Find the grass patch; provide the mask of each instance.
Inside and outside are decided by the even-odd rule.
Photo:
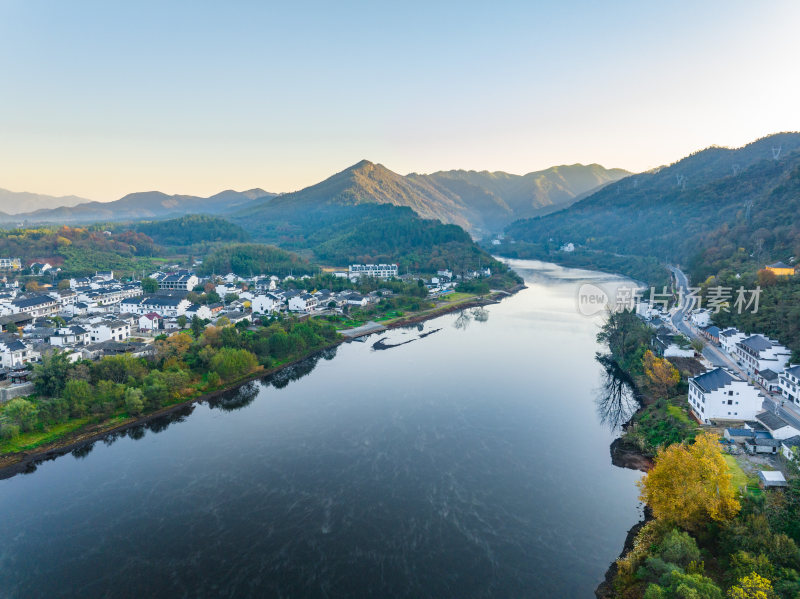
[[[90,419],[84,418],[82,419],[77,419],[53,426],[47,431],[34,431],[22,434],[12,439],[0,442],[0,454],[13,453],[30,450],[45,444],[56,441],[65,435],[79,429],[88,423]]]
[[[684,423],[688,425],[693,423],[684,409],[678,406],[671,404],[667,406],[667,411],[669,415]]]
[[[742,469],[735,456],[728,454],[724,454],[723,456],[732,474],[732,479],[731,483],[735,490],[737,491],[743,487],[747,488],[747,493],[751,495],[760,495],[761,493],[757,478],[748,476]]]
[[[455,292],[445,296],[440,299],[451,303],[463,301],[469,299],[476,297],[474,294],[459,292]]]

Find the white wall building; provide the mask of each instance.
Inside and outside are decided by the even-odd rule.
[[[696,326],[700,328],[704,328],[710,326],[711,322],[711,314],[709,310],[697,310],[691,314],[690,321]]]
[[[709,424],[711,420],[752,420],[762,409],[763,398],[756,388],[725,370],[721,368],[716,368],[703,374],[689,379],[689,389],[688,400],[693,413],[703,424]]]
[[[795,365],[785,369],[782,373],[779,373],[779,386],[780,394],[786,399],[796,404],[800,405],[800,365]]]
[[[256,295],[251,301],[251,308],[254,313],[267,314],[273,313],[280,305],[276,298],[273,296],[264,294],[266,295]]]
[[[733,327],[731,327],[721,331],[719,338],[722,349],[730,355],[734,354],[738,343],[747,337],[746,334]]]
[[[317,307],[318,303],[317,298],[307,293],[304,293],[290,298],[289,303],[289,310],[297,312],[311,312]]]
[[[94,343],[112,340],[117,341],[122,341],[130,337],[131,327],[129,322],[121,320],[112,320],[108,321],[101,321],[89,327],[89,342]]]
[[[349,266],[348,275],[351,279],[357,278],[364,276],[386,279],[398,276],[398,264],[355,264]]]
[[[776,342],[759,335],[752,335],[737,343],[734,355],[738,362],[743,365],[747,373],[752,375],[762,370],[769,369],[779,374],[784,370],[791,356],[790,350]]]

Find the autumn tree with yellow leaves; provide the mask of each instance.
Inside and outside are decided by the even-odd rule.
[[[642,358],[645,374],[653,387],[660,396],[666,396],[673,391],[680,381],[680,375],[677,369],[665,358],[659,358],[654,355],[652,351],[647,350]]]
[[[641,491],[640,498],[650,506],[655,517],[671,522],[687,530],[698,530],[709,520],[723,522],[731,519],[740,511],[740,505],[735,496],[731,481],[731,475],[715,437],[708,433],[698,436],[693,444],[674,444],[658,452],[653,469],[638,483]]]
[[[772,585],[769,579],[763,577],[754,572],[749,575],[742,578],[732,587],[728,590],[727,597],[730,599],[773,599],[774,595]]]

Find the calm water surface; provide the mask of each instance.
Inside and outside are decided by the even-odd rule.
[[[576,309],[576,291],[584,280],[615,285],[614,277],[531,262],[512,262],[530,288],[485,310],[445,316],[418,326],[347,344],[274,379],[248,385],[215,403],[196,405],[180,416],[101,443],[86,451],[41,464],[35,472],[0,481],[0,597],[265,597],[318,598],[369,597],[457,598],[590,597],[640,514],[634,482],[640,474],[612,466],[608,447],[615,434],[602,421],[596,404],[604,373],[594,358],[599,320],[581,316]]]

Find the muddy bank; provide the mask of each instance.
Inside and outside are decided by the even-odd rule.
[[[626,444],[622,438],[617,438],[612,443],[610,447],[610,452],[613,465],[617,467],[647,472],[653,467],[654,463],[651,458],[643,454],[637,449]]]

